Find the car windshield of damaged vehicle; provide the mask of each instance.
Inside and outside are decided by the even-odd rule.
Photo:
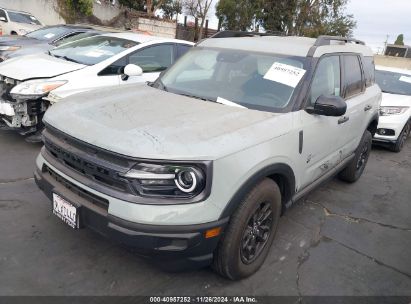
[[[86,65],[94,65],[127,49],[136,46],[138,42],[114,37],[100,36],[96,36],[86,39],[81,39],[71,43],[65,44],[56,48],[49,52],[50,55],[58,58],[62,58],[66,60]]]
[[[411,95],[411,75],[407,74],[403,74],[395,72],[379,70],[376,70],[376,81],[384,93],[396,94],[401,95]]]
[[[27,37],[39,40],[46,41],[54,41],[54,40],[62,35],[66,34],[70,28],[65,26],[53,26],[51,27],[45,27],[29,33],[25,35]]]
[[[305,71],[304,66],[305,59],[301,57],[289,57],[282,55],[268,54],[227,49],[213,49],[197,47],[190,52],[172,67],[160,80],[168,91],[201,99],[223,103],[231,102],[247,108],[273,112],[284,112],[289,104],[297,83],[292,78],[276,77],[276,71],[289,69],[296,74],[297,80],[301,79]]]

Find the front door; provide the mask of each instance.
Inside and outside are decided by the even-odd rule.
[[[302,110],[299,118],[302,132],[303,148],[301,152],[302,160],[302,164],[305,168],[302,181],[302,188],[311,183],[336,166],[341,160],[341,142],[341,123],[338,122],[343,117],[335,117],[312,114]],[[320,95],[329,96],[340,96],[341,92],[341,85],[340,58],[337,54],[330,56],[325,56],[321,58],[317,66],[312,82],[306,106],[313,107],[315,102]]]

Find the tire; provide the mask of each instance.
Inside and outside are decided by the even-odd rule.
[[[396,142],[396,143],[391,146],[391,151],[396,152],[398,152],[397,153],[401,151],[407,139],[410,134],[411,128],[411,121],[408,121],[405,125],[398,138]]]
[[[232,280],[237,280],[248,277],[256,272],[263,264],[268,254],[276,232],[281,212],[281,193],[277,184],[270,179],[266,178],[258,184],[246,195],[244,200],[231,218],[230,222],[224,233],[214,254],[213,269],[219,274]],[[255,243],[255,252],[251,249]],[[257,218],[261,215],[260,219],[267,218],[262,221]],[[250,246],[242,246],[247,243]],[[257,225],[253,225],[255,220]]]
[[[371,151],[372,141],[372,136],[370,132],[366,130],[363,135],[361,139],[360,143],[355,152],[355,156],[343,170],[339,174],[340,179],[346,182],[352,183],[358,180],[361,176],[364,170],[368,160]]]

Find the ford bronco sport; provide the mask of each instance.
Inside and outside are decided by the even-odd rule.
[[[266,36],[251,34],[235,35],[251,37],[231,37],[226,33],[199,43],[153,83],[110,88],[69,97],[66,101],[55,105],[45,115],[44,147],[37,159],[36,182],[52,202],[52,212],[73,228],[89,227],[132,247],[142,255],[156,257],[159,264],[174,268],[212,265],[217,272],[231,279],[240,279],[255,273],[263,263],[270,249],[282,211],[326,179],[338,173],[342,180],[353,183],[361,176],[370,153],[372,137],[376,130],[381,91],[374,81],[373,53],[362,41],[324,36],[317,38]]]

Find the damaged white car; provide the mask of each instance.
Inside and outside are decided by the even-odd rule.
[[[175,60],[189,49],[194,43],[180,40],[162,38],[132,33],[117,33],[96,36],[83,39],[61,46],[50,51],[46,54],[31,55],[9,60],[0,65],[0,122],[3,128],[16,130],[21,134],[32,134],[28,141],[39,141],[43,115],[50,106],[63,98],[73,94],[97,88],[150,81],[154,81],[158,77],[159,73],[173,64]]]

